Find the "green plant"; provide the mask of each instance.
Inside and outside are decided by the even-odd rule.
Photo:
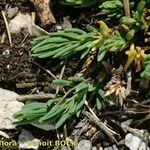
[[[36,38],[33,42],[33,48],[30,50],[33,52],[32,56],[35,56],[41,58],[51,57],[54,58],[61,58],[59,59],[67,58],[73,55],[78,52],[79,54],[79,51],[81,55],[81,59],[85,57],[90,51],[93,47],[94,48],[99,51],[98,52],[97,59],[99,61],[101,61],[104,57],[108,50],[109,51],[113,52],[119,50],[123,50],[128,44],[121,33],[117,32],[112,33],[112,32],[103,21],[100,21],[100,29],[94,29],[93,31],[89,32],[88,33],[82,30],[75,28],[64,29],[64,31],[60,31],[53,33],[51,33],[47,36],[40,37]]]
[[[146,22],[144,16],[146,2],[145,1],[141,1],[138,5],[136,10],[132,17],[121,17],[120,22],[120,26],[122,26],[121,32],[115,31],[112,32],[103,21],[100,21],[100,29],[92,28],[92,31],[86,32],[80,29],[76,28],[71,28],[65,29],[62,31],[58,31],[50,34],[46,36],[36,38],[33,42],[32,55],[41,58],[51,57],[54,58],[67,58],[73,55],[77,52],[81,54],[81,59],[85,57],[93,48],[97,51],[98,51],[97,60],[100,61],[102,60],[107,52],[107,51],[114,52],[118,50],[122,50],[129,46],[132,41],[135,37],[134,35],[138,32],[144,30],[145,33],[148,30],[149,26],[149,22]]]
[[[102,3],[99,7],[102,11],[103,12],[109,16],[107,17],[121,17],[123,14],[123,4],[121,0],[108,0],[110,1],[106,1]]]
[[[133,37],[135,35],[133,34],[139,31],[143,31],[142,30],[145,32],[147,32],[149,28],[150,24],[150,23],[146,21],[145,14],[147,10],[146,7],[146,1],[141,1],[137,6],[136,10],[132,17],[125,16],[121,18],[120,22],[122,23],[120,24],[124,24],[127,25],[130,30],[130,32],[129,30],[130,34],[132,34]]]
[[[146,78],[150,78],[150,54],[145,52],[145,50],[149,50],[149,45],[144,46],[140,43],[138,43],[139,39],[138,35],[142,35],[143,38],[149,32],[150,28],[150,23],[147,19],[148,10],[145,5],[149,4],[149,0],[145,1],[135,2],[136,9],[131,14],[131,16],[122,16],[123,9],[122,0],[110,1],[105,1],[105,2],[99,7],[111,17],[117,16],[121,17],[118,24],[117,28],[110,28],[106,25],[104,21],[99,21],[100,29],[89,26],[84,30],[86,31],[76,28],[68,28],[61,31],[53,32],[48,35],[35,38],[32,43],[33,48],[31,49],[32,53],[32,56],[40,58],[52,58],[65,59],[70,57],[77,53],[81,54],[80,55],[80,59],[87,58],[84,65],[82,66],[89,66],[87,62],[92,55],[95,55],[91,58],[94,59],[97,55],[97,65],[102,66],[108,53],[112,55],[115,60],[115,54],[122,54],[121,58],[126,64],[117,64],[122,69],[118,69],[117,73],[114,76],[113,69],[111,70],[112,76],[106,87],[103,92],[102,86],[107,82],[101,84],[105,77],[102,77],[99,82],[97,79],[92,80],[88,80],[80,76],[69,77],[67,80],[61,79],[57,79],[52,82],[56,84],[63,85],[67,89],[67,93],[63,95],[58,95],[54,98],[50,100],[46,103],[40,103],[38,102],[30,104],[25,105],[19,112],[13,116],[19,120],[18,124],[34,122],[43,123],[55,123],[55,127],[58,128],[69,118],[70,118],[76,114],[78,117],[82,109],[86,100],[91,100],[93,97],[95,104],[96,108],[100,109],[107,96],[115,95],[117,97],[120,104],[122,106],[124,101],[130,92],[130,89],[126,88],[126,84],[128,84],[124,78],[122,78],[122,74],[128,71],[134,62],[136,72],[141,71],[141,65],[143,64],[143,72],[141,73],[141,77]],[[78,2],[74,0],[70,1],[64,1],[70,3],[73,5]],[[81,1],[80,5],[82,4],[89,3],[89,1]],[[102,74],[106,75],[102,68]],[[115,64],[113,59],[111,62]],[[127,57],[124,57],[126,53]],[[107,73],[106,76],[107,79]]]
[[[93,5],[100,1],[101,0],[91,0],[93,1],[89,0],[62,0],[61,3],[65,5],[72,5],[76,8],[84,7],[88,7]]]
[[[144,65],[145,67],[143,72],[141,73],[141,77],[146,78],[150,78],[150,54],[146,54],[148,55],[145,55],[144,60]]]
[[[23,109],[21,110],[15,114],[14,113],[14,117],[20,121],[16,124],[24,124],[33,122],[44,123],[55,123],[55,128],[59,128],[65,121],[71,117],[76,114],[77,117],[79,117],[82,108],[85,102],[88,98],[88,94],[92,92],[96,92],[98,96],[97,99],[97,106],[100,110],[100,105],[103,100],[102,93],[103,92],[98,89],[97,90],[97,85],[95,85],[82,77],[78,76],[73,76],[75,77],[71,77],[67,79],[69,80],[57,79],[52,82],[56,84],[62,85],[65,87],[70,88],[67,93],[63,96],[58,97],[51,99],[46,103],[36,102],[27,104],[21,108]]]

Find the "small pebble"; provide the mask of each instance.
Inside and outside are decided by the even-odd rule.
[[[18,7],[15,7],[11,8],[13,7],[8,7],[7,12],[8,19],[9,17],[10,19],[14,17],[18,12]]]
[[[126,135],[125,140],[125,145],[129,148],[131,149],[129,150],[150,150],[149,147],[147,147],[145,143],[138,137],[130,133]],[[141,130],[140,131],[139,133],[142,135],[142,133],[145,131]]]
[[[67,17],[63,17],[63,21],[62,26],[63,29],[68,28],[72,28],[72,25],[69,20],[69,19],[68,15]]]
[[[9,70],[10,69],[10,65],[8,65],[5,67]]]
[[[92,149],[92,145],[91,141],[87,140],[81,140],[78,144],[77,149],[75,150],[91,150]]]
[[[115,145],[111,146],[113,147],[113,150],[118,150],[117,146]]]
[[[34,137],[31,132],[25,129],[22,129],[20,134],[18,138],[18,142],[20,150],[21,149],[33,149],[37,150],[38,149],[40,144],[40,140]]]
[[[10,54],[10,50],[6,49],[7,50],[3,51],[2,56],[6,56],[4,57],[8,58]]]
[[[67,150],[69,149],[65,146],[61,147],[61,150]]]
[[[59,30],[63,29],[62,28],[62,26],[58,25],[56,25],[56,29]]]
[[[113,147],[106,147],[108,148],[104,148],[104,150],[114,150]]]
[[[92,150],[97,150],[97,148],[96,147],[92,147]]]
[[[100,145],[99,150],[103,150],[103,149]]]

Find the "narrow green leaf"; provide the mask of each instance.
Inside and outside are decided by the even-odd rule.
[[[76,111],[76,116],[79,117],[81,112],[81,111],[80,109],[77,113]]]
[[[55,98],[48,100],[47,104],[50,108],[52,104],[57,102],[61,100],[60,96],[59,98]]]
[[[99,98],[96,98],[96,103],[97,109],[99,109],[100,110],[102,106]]]
[[[56,124],[55,127],[57,130],[70,116],[70,114],[68,113],[64,114],[62,116]]]
[[[83,98],[78,104],[76,108],[76,111],[74,112],[78,112],[83,106],[85,102],[86,98],[86,93],[83,97]]]

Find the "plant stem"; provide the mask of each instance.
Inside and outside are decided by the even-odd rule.
[[[99,126],[99,128],[103,130],[108,136],[109,137],[116,143],[117,143],[117,142],[113,134],[115,134],[113,133],[115,132],[110,129],[103,123],[98,119],[96,118],[98,117],[92,116],[94,115],[86,111],[81,113],[87,117],[87,118],[98,126]]]
[[[66,66],[67,60],[67,58],[64,62],[64,64],[61,70],[60,76],[59,79],[62,79]],[[56,94],[55,92],[56,96],[59,92],[60,85],[58,85],[56,89]]]
[[[38,100],[43,99],[47,99],[54,98],[55,95],[53,94],[47,93],[43,93],[41,94],[37,94],[23,95],[19,95],[17,98],[18,101],[23,101],[21,102],[25,101]]]
[[[5,24],[8,36],[10,47],[12,47],[12,41],[9,28],[7,19],[6,18],[4,11],[1,11]]]
[[[8,139],[10,138],[9,135],[4,132],[0,130],[0,136],[1,136]]]
[[[96,118],[99,122],[100,120],[97,116],[89,105],[87,101],[85,101],[85,105],[86,105],[90,112],[95,118],[95,120]],[[108,128],[107,129],[114,134],[118,134],[112,130]]]
[[[57,77],[49,70],[39,64],[35,62],[31,62],[34,64],[45,71],[46,72],[52,77],[55,79],[57,79]]]
[[[125,15],[126,16],[130,17],[130,5],[129,0],[123,0],[124,9]]]

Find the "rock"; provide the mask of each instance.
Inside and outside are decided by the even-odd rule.
[[[17,126],[16,125],[12,123],[16,121],[17,121],[17,120],[13,118],[13,114],[20,110],[21,110],[21,108],[24,104],[22,102],[18,102],[16,99],[16,97],[19,95],[14,92],[0,88],[0,129],[13,129]]]
[[[103,149],[105,150],[114,150],[113,147],[107,147],[105,148]]]
[[[92,145],[91,141],[87,140],[81,140],[78,144],[76,150],[91,150],[92,149]]]
[[[62,148],[59,147],[55,147],[51,150],[67,150],[69,149],[65,146],[60,147]]]
[[[147,146],[143,141],[140,145],[138,150],[150,150],[149,146],[148,148]]]
[[[63,17],[63,21],[62,26],[63,29],[68,28],[72,28],[72,25],[69,20],[69,19],[68,15],[67,17]]]
[[[18,12],[18,7],[15,7],[11,8],[13,7],[8,7],[6,11],[7,11],[7,14],[8,18],[13,18]]]
[[[138,137],[133,135],[133,134],[130,133],[126,135],[125,140],[125,145],[129,148],[131,149],[129,150],[150,150],[150,147],[149,149],[143,141],[142,143],[142,140]]]
[[[59,148],[55,147],[51,150],[59,150],[57,149]]]
[[[6,50],[2,52],[2,56],[6,57],[4,58],[9,58],[10,54],[10,50],[8,49],[6,49]]]
[[[62,30],[62,26],[60,25],[56,25],[56,29],[58,30]]]
[[[41,124],[35,123],[31,123],[32,125],[38,128],[42,129],[46,131],[54,130],[55,128],[53,124]]]
[[[132,150],[138,150],[139,146],[139,145],[141,142],[140,138],[137,137],[130,133],[126,135],[125,140],[125,145],[131,149]]]
[[[32,20],[31,15],[27,14],[29,13],[24,14],[19,12],[12,20],[11,19],[9,25],[10,33],[20,33],[23,28],[27,29],[30,33],[32,29]]]
[[[67,150],[69,149],[65,146],[61,147],[61,150]]]
[[[11,91],[4,89],[0,88],[0,100],[3,101],[15,101],[18,95],[18,94],[12,91]]]
[[[18,138],[18,140],[19,148],[24,149],[33,149],[37,150],[40,144],[40,140],[34,137],[30,131],[23,129],[22,130]]]
[[[104,150],[118,150],[118,149],[116,145],[115,145],[108,147],[104,148]]]
[[[121,123],[121,126],[125,126],[129,127],[129,126],[133,120],[134,119],[129,119]]]
[[[92,150],[97,150],[97,148],[96,147],[92,147]]]
[[[103,150],[103,149],[100,145],[99,150]]]
[[[113,147],[113,150],[118,150],[117,146],[115,145],[111,146]]]

